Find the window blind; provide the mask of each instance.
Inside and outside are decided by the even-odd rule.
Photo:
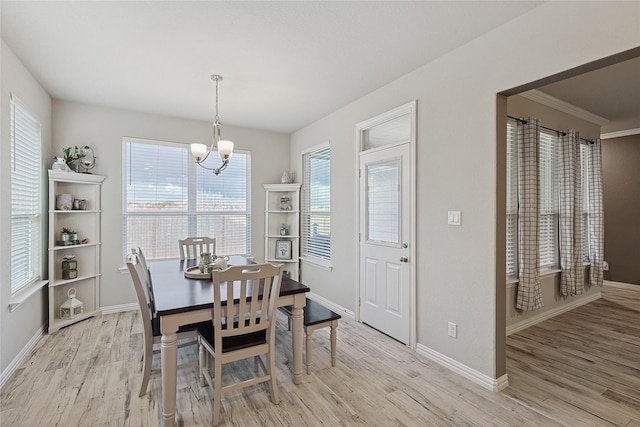
[[[14,293],[39,279],[42,265],[41,256],[41,186],[40,182],[41,152],[41,125],[16,100],[12,94],[11,101],[11,250],[11,292]]]
[[[124,250],[125,255],[133,247],[142,247],[148,259],[175,258],[179,256],[177,241],[187,237],[204,236],[216,238],[216,253],[225,254],[251,254],[250,235],[251,222],[250,217],[250,153],[235,151],[227,169],[218,176],[196,165],[191,156],[187,144],[131,139],[126,138],[124,142],[125,150]],[[219,156],[212,152],[206,162],[207,167],[219,166]]]
[[[590,165],[587,147],[581,143],[580,148],[581,174],[581,186],[583,198],[583,213],[582,217],[583,223],[583,239],[582,243],[583,247],[583,262],[590,262],[589,219],[589,208],[590,204],[589,195],[589,185]]]
[[[507,154],[506,165],[507,169],[506,178],[506,256],[506,271],[507,275],[511,275],[516,274],[517,270],[518,216],[518,195],[517,191],[518,185],[518,175],[517,130],[517,123],[513,120],[508,120],[507,127]]]
[[[558,138],[554,133],[540,132],[540,242],[539,246],[540,250],[540,266],[552,266],[558,264],[558,198],[556,180],[555,176],[556,172],[556,163],[558,156]]]
[[[319,258],[325,260],[331,260],[331,255],[330,180],[330,146],[326,145],[318,149],[303,154],[303,177],[302,200],[302,256]]]

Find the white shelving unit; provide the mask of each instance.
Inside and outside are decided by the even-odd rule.
[[[264,184],[265,196],[265,231],[264,254],[265,262],[276,263],[283,263],[291,278],[295,280],[299,279],[300,235],[300,190],[301,184]],[[278,241],[287,241],[291,242],[291,259],[283,259],[276,256],[277,245]],[[291,209],[287,210],[281,209],[281,197],[288,197]],[[280,231],[283,223],[288,225],[288,234],[282,235]]]
[[[48,207],[49,223],[48,255],[49,293],[49,334],[64,327],[93,316],[101,312],[99,302],[101,269],[100,265],[101,239],[100,227],[101,223],[101,193],[104,176],[97,175],[49,170],[49,203]],[[60,319],[60,307],[68,298],[67,293],[70,288],[76,288],[76,298],[84,304],[83,313],[71,319]],[[56,197],[60,194],[71,194],[74,199],[86,200],[86,210],[62,210],[56,208]],[[66,280],[62,278],[62,262],[66,255],[74,255],[77,262],[77,277]],[[65,246],[61,244],[61,231],[65,227],[78,231],[78,241],[86,239],[86,243]]]

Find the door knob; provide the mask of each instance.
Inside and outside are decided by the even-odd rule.
[[[400,257],[400,262],[405,263],[409,262],[408,261],[408,257],[404,256]]]

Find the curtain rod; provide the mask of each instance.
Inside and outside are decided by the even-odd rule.
[[[542,128],[556,133],[563,136],[566,136],[566,133],[558,130],[543,126],[539,126]],[[507,115],[508,118],[515,120],[523,124],[527,124],[526,120],[511,116]],[[580,137],[579,139],[589,144],[593,144],[596,142],[593,140],[591,140]]]

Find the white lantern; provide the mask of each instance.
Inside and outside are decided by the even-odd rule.
[[[76,299],[76,288],[70,288],[67,293],[69,299],[63,303],[60,307],[60,319],[72,319],[82,314],[83,312],[83,304],[80,300]]]

